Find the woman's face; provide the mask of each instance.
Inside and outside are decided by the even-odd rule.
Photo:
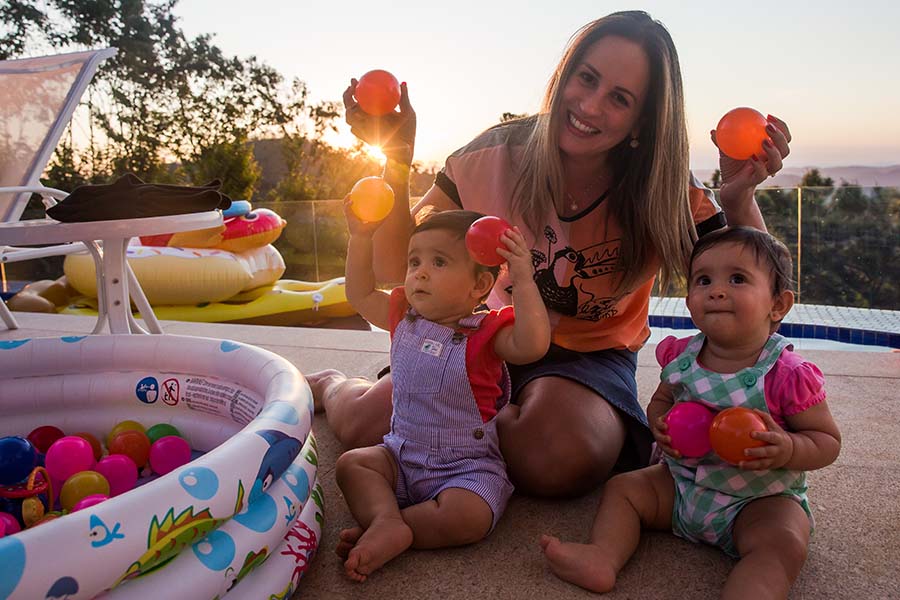
[[[559,118],[560,123],[559,142],[560,150],[571,158],[599,158],[622,141],[639,133],[638,122],[649,86],[650,69],[648,57],[641,46],[623,37],[610,35],[602,38],[589,47],[563,87]]]

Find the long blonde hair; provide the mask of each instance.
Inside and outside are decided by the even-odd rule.
[[[616,35],[635,42],[646,52],[650,65],[650,79],[647,96],[638,122],[640,126],[639,146],[631,149],[628,138],[609,151],[609,160],[613,170],[614,188],[610,190],[610,209],[623,231],[619,266],[623,273],[618,289],[628,291],[638,283],[645,268],[656,255],[660,262],[660,282],[663,288],[676,277],[685,275],[696,234],[691,214],[689,196],[689,153],[681,75],[677,53],[671,38],[664,26],[643,11],[626,11],[612,14],[587,24],[572,37],[547,86],[540,112],[523,120],[532,122],[531,131],[525,144],[519,175],[513,197],[513,209],[522,215],[527,225],[536,233],[549,205],[564,195],[565,185],[558,138],[562,90],[590,46],[605,36]]]

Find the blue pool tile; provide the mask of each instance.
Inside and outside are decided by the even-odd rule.
[[[839,341],[847,343],[851,342],[851,330],[846,328],[839,328]]]
[[[850,339],[851,343],[858,344],[863,344],[862,338],[863,340],[862,330],[855,329],[850,331]]]

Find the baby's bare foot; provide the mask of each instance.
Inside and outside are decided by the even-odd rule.
[[[345,560],[347,559],[350,551],[355,545],[363,533],[365,531],[360,527],[355,527],[341,530],[339,534],[339,541],[335,549],[335,553],[340,557]]]
[[[346,374],[334,369],[326,369],[324,370],[304,375],[309,385],[312,392],[314,401],[315,413],[321,413],[324,409],[324,397],[332,392],[333,386],[347,380]]]
[[[607,592],[613,589],[616,577],[616,573],[611,565],[609,556],[598,546],[587,544],[565,543],[553,536],[541,535],[540,544],[549,565],[554,574],[559,578],[594,592]]]
[[[344,564],[346,573],[350,578],[360,582],[365,581],[367,576],[404,551],[411,545],[413,538],[412,529],[398,516],[377,519],[369,526],[349,552],[348,557]]]

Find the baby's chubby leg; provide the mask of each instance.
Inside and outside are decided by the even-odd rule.
[[[561,579],[595,592],[608,592],[614,587],[617,574],[624,566],[636,549],[639,541],[641,528],[671,530],[674,495],[674,483],[666,465],[659,464],[613,477],[605,485],[602,498],[592,527],[589,544],[562,542],[557,537],[542,535],[540,543],[551,570]]]
[[[407,549],[413,541],[413,533],[401,515],[395,493],[397,466],[390,452],[384,447],[376,446],[348,451],[339,458],[336,465],[336,480],[344,495],[351,513],[364,531],[346,553],[345,569],[348,576],[358,581],[364,581],[368,575]],[[341,543],[337,550],[341,554]]]
[[[785,496],[774,496],[755,500],[742,509],[735,520],[733,532],[735,545],[741,557],[729,575],[721,597],[728,599],[751,598],[755,599],[786,598],[806,559],[810,534],[810,520],[798,502]]]
[[[480,541],[489,533],[493,520],[493,511],[487,502],[477,494],[469,490],[461,488],[449,488],[440,492],[436,498],[403,509],[402,516],[413,532],[412,548],[421,549],[430,549],[466,545]]]

